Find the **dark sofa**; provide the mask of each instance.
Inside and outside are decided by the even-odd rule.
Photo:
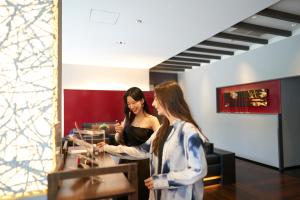
[[[206,143],[205,146],[206,157],[208,166],[208,173],[204,180],[205,187],[206,186],[216,184],[228,184],[235,183],[236,178],[235,171],[235,154],[232,152],[226,151],[221,149],[215,148],[214,147],[213,143]]]

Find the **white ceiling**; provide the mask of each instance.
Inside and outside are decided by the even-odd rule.
[[[228,0],[224,1],[216,0],[62,0],[62,58],[63,64],[88,65],[103,67],[140,68],[150,68],[196,44],[206,39],[251,16],[261,10],[270,6],[279,0]]]

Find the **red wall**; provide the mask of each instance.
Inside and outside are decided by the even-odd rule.
[[[124,110],[123,96],[126,91],[119,91],[97,90],[74,90],[64,89],[64,135],[68,134],[70,130],[74,128],[74,122],[76,121],[80,127],[82,123],[86,122],[90,123],[97,122],[111,122],[117,120],[121,121],[124,119],[124,115],[123,108]],[[153,90],[144,92],[151,113],[153,109],[152,105],[153,99]]]

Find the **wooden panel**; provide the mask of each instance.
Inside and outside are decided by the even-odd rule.
[[[129,196],[129,199],[137,199],[137,167],[136,163],[116,165],[112,159],[107,153],[97,157],[96,162],[99,167],[84,169],[77,168],[77,160],[78,156],[75,154],[68,154],[63,171],[58,171],[53,173],[49,173],[48,178],[48,199],[64,200],[75,199],[89,199],[108,198],[122,196]],[[128,173],[128,179],[127,179],[123,173]],[[77,148],[71,147],[71,149],[79,149]]]

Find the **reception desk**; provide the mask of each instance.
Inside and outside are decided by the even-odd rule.
[[[124,196],[128,196],[128,199],[133,200],[138,199],[137,182],[137,167],[136,163],[124,164],[119,165],[114,162],[110,155],[106,154],[102,155],[102,158],[98,157],[99,162],[99,166],[86,169],[81,169],[77,167],[78,154],[70,154],[74,147],[70,147],[66,158],[63,169],[48,174],[48,199],[68,200],[71,199],[98,199]],[[123,174],[127,172],[127,177]]]

